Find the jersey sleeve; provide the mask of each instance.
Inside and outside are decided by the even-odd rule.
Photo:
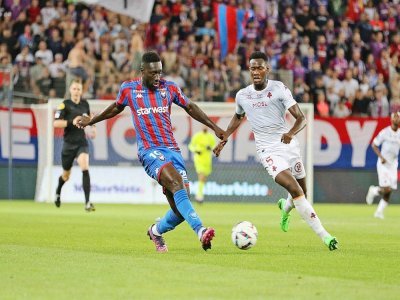
[[[379,147],[382,143],[384,139],[384,130],[381,130],[377,136],[373,139],[373,144]]]
[[[120,106],[124,107],[128,105],[129,104],[128,100],[129,90],[130,90],[127,84],[125,83],[124,82],[121,86],[117,96],[116,101],[115,101],[118,106]]]
[[[66,114],[66,110],[65,99],[63,102],[59,104],[56,110],[54,117],[57,120],[64,120]]]
[[[240,91],[236,94],[235,101],[236,105],[235,109],[235,113],[239,115],[241,115],[245,114],[245,112],[243,108],[240,103],[241,103],[241,101],[243,97],[243,93]]]
[[[291,92],[289,88],[282,83],[282,94],[283,92],[282,102],[286,110],[288,109],[297,103],[295,99],[293,97]]]
[[[171,92],[172,92],[172,102],[181,107],[187,107],[190,101],[187,97],[187,96],[183,94],[182,90],[174,83],[170,82],[169,84]]]

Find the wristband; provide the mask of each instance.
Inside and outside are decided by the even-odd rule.
[[[67,127],[71,125],[73,125],[73,121],[71,120],[67,120]]]

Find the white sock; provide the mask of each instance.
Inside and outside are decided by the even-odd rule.
[[[325,229],[322,225],[312,206],[311,205],[304,196],[302,196],[293,201],[294,205],[297,210],[301,216],[308,224],[319,237],[324,241],[324,238],[331,235],[325,230]]]
[[[288,193],[287,201],[285,203],[284,209],[286,213],[288,213],[294,208],[293,199],[291,195],[289,194]]]
[[[388,206],[388,202],[383,199],[380,199],[380,201],[377,208],[376,213],[379,214],[383,214],[384,209]]]
[[[152,225],[152,229],[151,229],[153,234],[157,236],[161,236],[162,235],[158,232],[157,227],[155,224],[153,227]]]
[[[379,194],[380,187],[378,186],[374,186],[372,189],[373,194],[374,196],[378,196]]]
[[[202,226],[198,231],[197,233],[198,235],[199,240],[201,240],[201,238],[203,234],[203,232],[206,228]]]

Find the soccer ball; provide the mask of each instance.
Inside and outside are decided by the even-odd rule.
[[[235,225],[232,229],[232,234],[231,236],[233,244],[242,250],[246,250],[251,248],[256,244],[258,235],[258,232],[256,228],[251,222],[247,221],[242,221]]]

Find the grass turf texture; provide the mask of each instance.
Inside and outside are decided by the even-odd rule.
[[[207,203],[196,208],[204,223],[217,229],[212,251],[204,252],[197,238],[185,222],[174,231],[164,235],[170,251],[165,254],[157,254],[153,245],[146,235],[146,230],[156,217],[164,214],[168,206],[122,205],[96,205],[97,211],[93,213],[85,213],[82,204],[63,204],[59,210],[52,204],[44,204],[22,201],[0,201],[0,299],[277,299],[399,299],[400,291],[399,278],[400,270],[400,206],[394,205],[388,207],[385,220],[378,220],[372,217],[375,207],[360,205],[314,205],[326,229],[338,237],[340,249],[331,253],[294,210],[288,233],[282,232],[279,227],[280,213],[277,206],[256,204],[223,204]],[[255,248],[245,251],[238,250],[230,241],[231,227],[240,220],[248,220],[255,224],[260,234]]]

